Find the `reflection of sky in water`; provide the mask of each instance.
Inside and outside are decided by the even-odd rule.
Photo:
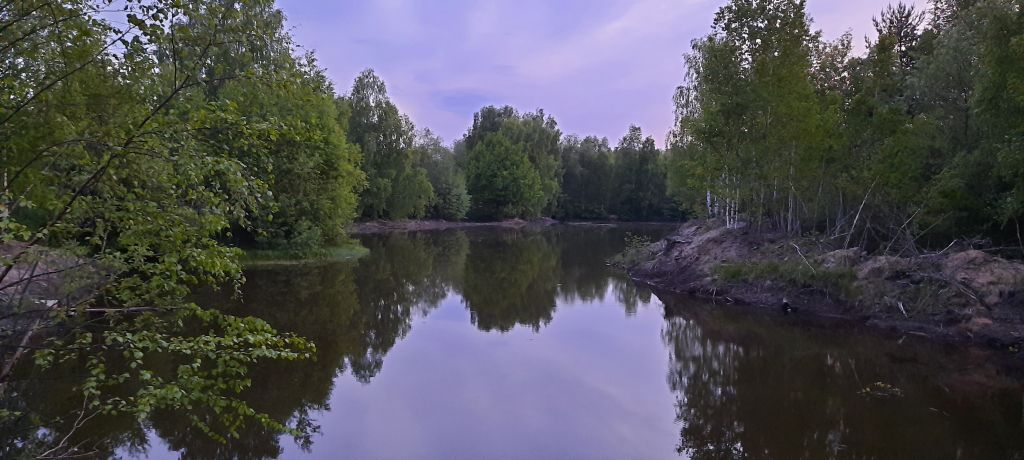
[[[505,334],[482,333],[469,324],[468,315],[457,299],[448,298],[436,313],[464,315],[464,322],[432,321],[432,317],[417,327],[391,351],[381,373],[367,386],[343,378],[331,398],[332,412],[323,416],[324,434],[313,453],[345,451],[354,458],[564,458],[575,455],[590,458],[658,458],[672,453],[679,434],[674,426],[673,397],[664,382],[665,356],[659,333],[663,320],[655,308],[632,321],[623,322],[623,309],[617,305],[601,305],[587,309],[561,305],[555,320],[538,334],[521,327]]]
[[[288,437],[250,428],[228,446],[218,445],[187,424],[181,413],[154,417],[148,422],[151,459],[177,459],[169,444],[191,458],[275,456],[280,445],[282,458],[430,459],[525,458],[676,458],[678,449],[695,458],[731,458],[751,455],[767,458],[1017,458],[1024,448],[1021,382],[996,375],[977,354],[937,351],[933,344],[886,340],[852,331],[794,327],[790,318],[687,298],[653,297],[604,265],[605,259],[623,248],[626,229],[560,227],[539,231],[496,230],[383,235],[362,240],[372,251],[356,263],[249,271],[244,304],[232,304],[214,296],[204,300],[235,314],[258,315],[283,330],[309,337],[318,344],[316,362],[266,363],[252,368],[253,386],[243,395],[254,407],[282,420],[308,410],[322,432],[313,435],[311,452],[304,452]],[[905,395],[894,400],[865,397],[861,390],[876,381],[899,386]]]
[[[383,367],[370,384],[361,384],[346,374],[339,377],[329,403],[332,411],[314,414],[322,429],[308,455],[287,439],[282,439],[283,457],[342,458],[672,458],[679,438],[673,403],[675,398],[665,382],[666,356],[661,336],[664,320],[660,303],[642,304],[636,315],[629,318],[610,290],[597,303],[559,303],[553,321],[537,333],[521,325],[506,333],[481,331],[470,323],[470,315],[457,294],[451,294],[425,318],[415,319],[412,331],[389,352]],[[177,458],[156,438],[151,438],[150,458]]]

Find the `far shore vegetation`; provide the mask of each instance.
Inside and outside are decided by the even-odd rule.
[[[250,249],[245,251],[240,257],[240,261],[243,267],[249,267],[273,265],[303,264],[336,262],[356,259],[369,253],[369,249],[354,241],[337,246],[318,248],[304,251],[290,250]]]

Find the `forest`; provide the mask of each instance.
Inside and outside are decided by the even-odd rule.
[[[214,408],[219,420],[190,419],[214,440],[232,437],[249,420],[283,432],[293,429],[254,411],[235,395],[249,385],[247,367],[260,360],[306,360],[317,353],[313,342],[274,330],[266,321],[198,307],[190,296],[199,285],[242,286],[242,250],[283,250],[307,254],[350,243],[346,229],[355,220],[431,218],[453,220],[532,219],[652,221],[711,217],[790,235],[825,234],[872,250],[910,252],[964,238],[1024,251],[1020,221],[1024,216],[1024,0],[933,0],[925,11],[899,2],[879,13],[874,22],[877,33],[859,54],[851,33],[829,42],[812,26],[804,0],[731,0],[716,14],[710,34],[695,41],[680,66],[680,85],[675,93],[675,127],[663,144],[630,125],[620,139],[564,134],[545,110],[522,111],[510,106],[482,106],[463,136],[449,143],[411,121],[390,98],[384,81],[368,68],[347,87],[336,87],[315,57],[292,41],[283,12],[270,0],[15,0],[0,3],[0,150],[0,305],[0,432],[50,423],[20,401],[18,391],[27,381],[12,378],[75,361],[90,369],[79,391],[84,413],[146,414],[199,404]],[[72,449],[45,432],[21,447],[55,455]],[[146,358],[157,354],[179,365],[157,369]]]
[[[1004,0],[933,0],[927,12],[903,3],[890,6],[873,19],[878,38],[866,41],[864,55],[854,54],[854,38],[848,33],[833,41],[823,40],[821,32],[813,30],[802,1],[736,1],[724,6],[715,17],[712,33],[694,42],[686,60],[688,72],[675,97],[677,127],[671,135],[670,185],[673,195],[691,208],[736,225],[745,222],[794,235],[816,232],[871,249],[905,250],[946,245],[953,239],[970,239],[1022,249],[1020,222],[1024,212],[1024,2]]]
[[[362,154],[362,169],[366,178],[365,188],[360,189],[356,218],[393,220],[426,218],[482,221],[521,218],[553,217],[563,219],[667,220],[680,217],[680,207],[667,194],[667,157],[639,127],[632,125],[613,149],[606,138],[563,136],[554,118],[541,110],[523,113],[510,106],[485,106],[473,115],[473,122],[463,137],[449,146],[427,128],[417,129],[388,97],[385,83],[370,68],[358,76],[347,94],[336,96],[340,123],[350,140]]]

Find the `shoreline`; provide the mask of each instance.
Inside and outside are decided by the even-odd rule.
[[[350,236],[380,234],[398,232],[435,231],[453,229],[487,227],[519,228],[528,227],[544,227],[556,225],[561,222],[552,219],[541,218],[528,220],[515,219],[487,222],[432,220],[377,220],[352,223],[347,231]]]
[[[243,253],[239,260],[243,269],[253,269],[294,265],[318,264],[338,262],[358,259],[368,254],[370,251],[357,242],[321,248],[313,251],[242,249]]]
[[[398,232],[436,231],[452,229],[499,227],[500,228],[534,228],[549,227],[558,225],[608,227],[627,225],[646,226],[679,226],[680,222],[643,222],[600,220],[591,221],[579,220],[567,220],[563,221],[550,218],[526,219],[512,219],[482,222],[476,221],[451,221],[431,219],[377,220],[358,222],[351,224],[348,229],[348,233],[353,236],[379,234]]]
[[[791,317],[794,321],[876,331],[890,337],[918,336],[940,342],[978,345],[1024,357],[1024,265],[970,249],[908,257],[870,256],[858,249],[832,249],[819,240],[755,234],[744,229],[726,229],[717,222],[685,223],[677,232],[645,248],[634,248],[611,262],[636,282],[649,286],[654,292],[676,296],[710,299],[744,309]]]

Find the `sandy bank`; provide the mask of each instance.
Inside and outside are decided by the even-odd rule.
[[[1019,353],[1024,346],[1024,265],[969,248],[954,249],[908,257],[869,255],[859,249],[841,249],[827,239],[787,238],[781,235],[765,235],[743,229],[728,229],[716,222],[700,221],[686,224],[673,234],[647,247],[632,249],[613,262],[627,270],[631,277],[658,290],[718,299],[724,302],[766,308],[790,314],[829,318],[904,334],[922,335],[942,340],[971,342]]]

